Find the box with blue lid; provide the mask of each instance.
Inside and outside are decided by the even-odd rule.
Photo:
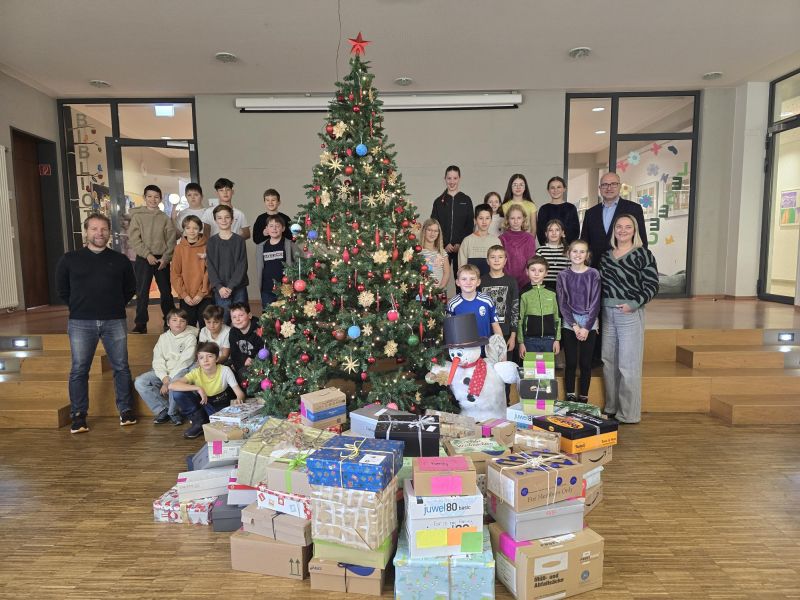
[[[311,485],[336,486],[349,489],[357,489],[376,492],[384,489],[402,468],[404,443],[400,441],[344,436],[335,436],[307,459],[308,478]]]

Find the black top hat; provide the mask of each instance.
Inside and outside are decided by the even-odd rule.
[[[444,319],[444,337],[447,347],[451,348],[485,346],[488,342],[488,338],[480,336],[478,330],[477,318],[474,313],[464,313],[464,314],[449,316]]]

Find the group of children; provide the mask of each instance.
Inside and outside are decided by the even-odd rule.
[[[201,315],[205,325],[200,331],[189,323],[189,314],[184,308],[173,308],[167,315],[167,329],[159,338],[153,350],[152,370],[138,376],[133,384],[154,415],[154,424],[172,423],[179,427],[187,418],[192,425],[184,432],[184,438],[193,439],[202,434],[202,427],[209,415],[231,404],[243,403],[247,368],[264,345],[258,331],[258,320],[252,316],[247,301],[230,304],[231,327],[224,323],[224,308],[210,303]]]

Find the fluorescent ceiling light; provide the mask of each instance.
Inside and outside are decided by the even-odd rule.
[[[498,108],[515,108],[523,102],[522,94],[507,92],[479,92],[477,93],[436,93],[407,95],[387,94],[380,97],[385,111]],[[239,98],[235,99],[235,107],[242,112],[327,112],[334,97],[327,95],[252,97]]]
[[[605,130],[598,130],[594,132],[594,133],[598,135],[606,134],[608,132]]]
[[[605,110],[605,107],[599,106],[592,108],[592,112],[601,112]]]
[[[155,117],[174,117],[175,112],[175,108],[173,104],[159,105],[154,105]]]

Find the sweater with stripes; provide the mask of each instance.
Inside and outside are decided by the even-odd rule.
[[[566,269],[570,266],[570,259],[566,256],[563,244],[554,247],[545,244],[537,247],[536,254],[545,258],[548,262],[548,270],[545,276],[544,281],[545,286],[552,291],[556,291],[556,283],[558,274]]]
[[[638,309],[650,301],[657,294],[659,287],[659,281],[656,261],[653,255],[647,248],[639,247],[628,252],[619,258],[613,257],[613,250],[608,250],[602,257],[600,267],[602,286],[602,306],[614,306],[620,304],[627,304],[634,309]]]

